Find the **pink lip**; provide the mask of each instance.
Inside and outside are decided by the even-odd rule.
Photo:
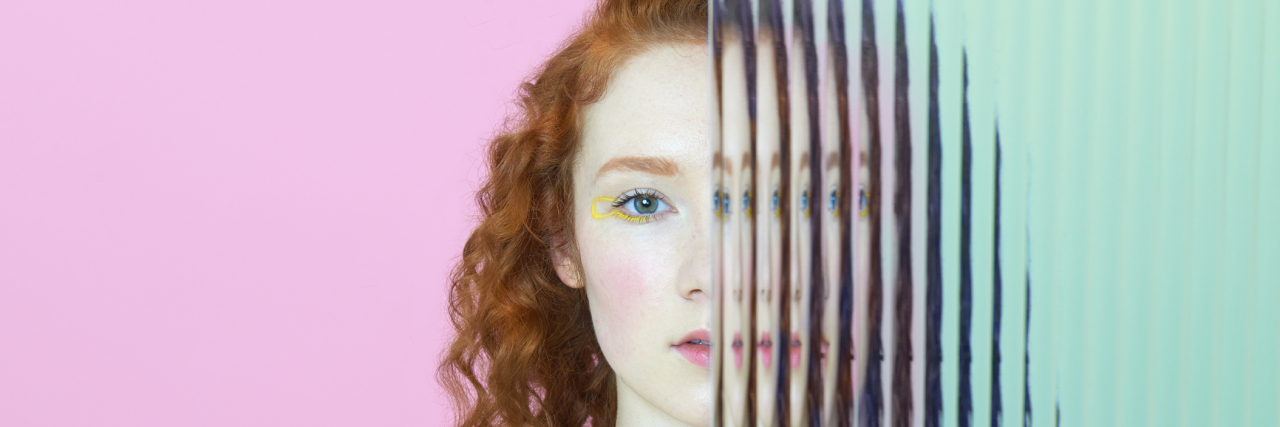
[[[788,345],[789,349],[789,353],[791,365],[793,369],[798,367],[800,363],[802,345]],[[799,343],[798,332],[793,331],[791,337],[791,341],[794,343]]]
[[[827,369],[826,362],[829,345],[825,337],[824,337],[820,345],[820,362],[818,366],[819,376],[823,378],[827,378],[825,374]]]
[[[740,331],[734,334],[733,346],[732,346],[734,358],[735,365],[735,369],[741,369],[743,356],[743,345]]]
[[[771,341],[769,331],[762,332],[758,347],[760,355],[762,367],[767,368],[770,366],[772,355]],[[771,343],[767,346],[765,343]]]
[[[707,330],[700,329],[692,332],[681,339],[679,343],[671,346],[689,362],[704,368],[709,367],[710,361],[710,349],[711,345],[710,334]],[[695,343],[692,341],[699,341],[702,343]]]

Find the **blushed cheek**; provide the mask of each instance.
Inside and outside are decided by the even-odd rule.
[[[637,251],[623,245],[603,245],[594,247],[594,252],[582,252],[584,268],[587,279],[592,314],[599,342],[607,354],[619,355],[632,354],[658,344],[645,339],[654,335],[658,323],[650,316],[660,316],[662,312],[662,285],[669,274],[661,268],[665,261],[660,254],[649,251]]]

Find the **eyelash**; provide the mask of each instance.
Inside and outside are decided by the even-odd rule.
[[[615,199],[611,204],[612,208],[616,211],[615,215],[619,218],[634,223],[645,223],[659,219],[674,210],[667,201],[665,197],[655,190],[649,189],[634,189],[626,192]],[[633,215],[625,211],[623,207],[630,202],[638,197],[653,197],[658,203],[667,205],[669,210],[665,212],[656,212],[652,214],[641,214]]]

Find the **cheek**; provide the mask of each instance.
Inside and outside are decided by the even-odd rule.
[[[596,242],[600,244],[583,244],[581,254],[592,316],[601,346],[608,354],[623,355],[633,353],[661,331],[656,327],[669,304],[664,303],[675,295],[675,290],[671,282],[676,261],[669,255],[677,251],[639,250],[628,242]]]

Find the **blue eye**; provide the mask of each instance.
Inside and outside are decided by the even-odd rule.
[[[838,206],[838,194],[837,190],[832,190],[829,196],[829,205],[828,207],[829,211],[835,212]]]
[[[629,191],[615,200],[613,206],[619,209],[617,212],[619,217],[631,221],[642,222],[654,219],[659,215],[671,209],[662,196],[654,190],[644,189],[638,189]]]
[[[742,207],[744,211],[748,210],[750,206],[750,199],[751,201],[750,192],[745,190],[743,195],[742,202]]]
[[[779,207],[779,194],[777,190],[775,190],[772,195],[771,210],[778,211]]]
[[[716,189],[713,193],[713,212],[718,216],[722,214],[721,207],[720,196],[720,192]]]
[[[721,198],[723,213],[727,216],[731,211],[731,205],[729,196],[726,192]]]
[[[809,192],[807,189],[802,192],[800,202],[800,210],[807,215],[809,211]]]
[[[653,214],[658,210],[659,206],[664,204],[661,200],[651,195],[642,195],[634,198],[630,201],[633,211],[642,214]]]

